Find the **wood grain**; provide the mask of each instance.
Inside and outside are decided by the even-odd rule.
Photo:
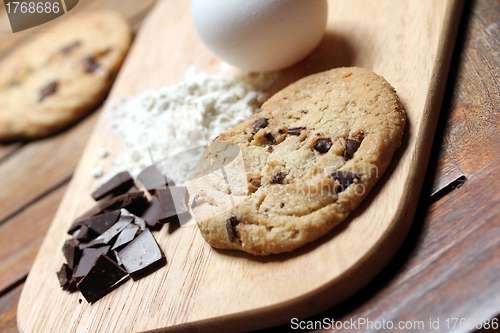
[[[0,226],[0,239],[2,239],[2,245],[0,248],[0,268],[2,272],[0,276],[0,290],[6,289],[13,284],[25,277],[28,273],[33,263],[44,236],[55,214],[55,210],[67,188],[67,185],[63,185],[29,207]]]
[[[7,160],[0,164],[0,175],[3,185],[0,189],[0,223],[27,205],[70,178],[78,162],[89,135],[97,120],[98,113],[94,113],[77,124],[73,130],[64,132],[56,136],[43,140],[34,142],[19,149]]]
[[[19,300],[22,288],[22,284],[21,284],[8,291],[7,293],[0,298],[0,332],[7,333],[15,333],[19,332],[17,327],[16,314],[16,306]]]
[[[153,88],[172,83],[182,78],[183,71],[194,63],[205,69],[218,70],[219,63],[200,46],[188,23],[189,12],[186,3],[163,1],[146,22],[116,83],[106,110],[89,142],[80,165],[57,214],[26,283],[19,307],[19,324],[25,332],[41,329],[63,331],[104,330],[108,331],[143,330],[190,323],[177,329],[187,329],[195,325],[217,331],[255,328],[261,325],[273,325],[293,316],[306,316],[341,300],[365,283],[382,267],[401,242],[413,214],[429,151],[428,141],[432,138],[447,71],[450,50],[461,1],[407,3],[395,5],[391,2],[352,1],[348,3],[332,2],[330,28],[336,37],[328,34],[326,40],[342,40],[350,45],[352,64],[371,68],[396,86],[407,111],[410,125],[404,146],[389,173],[375,191],[349,222],[321,241],[294,254],[261,260],[239,254],[229,254],[213,251],[201,239],[195,229],[181,228],[169,235],[164,230],[158,234],[158,241],[165,250],[169,263],[167,271],[161,270],[141,281],[123,285],[115,292],[92,306],[85,304],[77,305],[77,294],[69,295],[61,292],[53,275],[62,261],[60,247],[65,238],[64,233],[71,219],[92,203],[83,193],[90,193],[92,186],[89,172],[96,159],[96,149],[105,142],[115,151],[120,143],[107,132],[110,105],[123,95],[133,95],[146,88]],[[321,47],[318,52],[283,76],[308,71],[308,66],[316,62],[323,66],[328,65],[330,52]],[[385,19],[399,18],[399,30],[387,24]],[[47,303],[60,307],[60,312],[48,311]],[[159,36],[171,43],[158,43]],[[155,52],[151,52],[151,45],[155,45]],[[303,276],[296,278],[298,271]]]

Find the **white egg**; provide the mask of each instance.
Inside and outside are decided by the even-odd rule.
[[[299,61],[311,53],[321,40],[326,27],[328,7],[327,0],[193,0],[191,9],[195,28],[204,44],[217,56],[226,62],[247,71],[273,71],[287,67]]]

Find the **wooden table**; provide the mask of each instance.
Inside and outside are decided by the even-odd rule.
[[[411,322],[424,321],[428,329],[430,318],[441,318],[440,329],[432,332],[470,332],[476,329],[465,329],[458,324],[447,329],[444,319],[449,318],[451,327],[455,318],[493,318],[500,314],[500,216],[500,182],[496,181],[496,176],[500,176],[500,142],[498,138],[500,117],[500,3],[496,0],[466,1],[456,45],[432,154],[417,214],[408,236],[395,258],[370,284],[345,302],[309,320],[321,320],[328,318],[344,321],[361,318],[377,323],[406,321]],[[96,111],[72,128],[56,136],[35,142],[0,145],[0,176],[2,180],[0,190],[0,332],[17,332],[16,315],[17,305],[24,281],[66,188],[100,111]],[[154,1],[112,0],[103,1],[87,0],[78,4],[80,10],[105,7],[118,9],[128,18],[136,31]],[[0,4],[0,60],[13,49],[35,34],[31,32],[11,34],[4,7]],[[283,332],[290,330],[290,324],[264,331]],[[345,331],[363,331],[362,327]]]

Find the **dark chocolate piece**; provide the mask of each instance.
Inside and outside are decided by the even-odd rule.
[[[81,243],[83,242],[87,242],[92,239],[98,236],[98,234],[88,227],[88,226],[84,224],[80,226],[80,227],[73,235],[73,237]]]
[[[173,186],[176,184],[171,180],[169,179],[154,166],[152,165],[143,170],[137,177],[137,182],[149,192],[152,193],[157,189],[164,189],[168,186]]]
[[[75,239],[71,238],[73,239],[66,240],[63,246],[62,251],[70,268],[73,269],[75,268],[79,261],[81,256],[81,251],[79,248],[79,242]]]
[[[65,263],[64,262],[61,268],[57,273],[58,278],[59,282],[60,285],[63,290],[67,290],[71,280],[73,272],[71,268]]]
[[[160,209],[160,202],[158,198],[159,197],[153,196],[149,202],[149,205],[146,209],[141,215],[140,218],[141,218],[145,221],[148,226],[154,229],[158,228],[158,217]]]
[[[91,195],[95,200],[99,200],[110,194],[114,196],[120,195],[126,193],[130,188],[134,186],[134,181],[132,177],[129,172],[125,171],[117,174],[104,184],[92,193]]]
[[[140,231],[138,230],[140,230],[138,226],[133,224],[129,224],[121,231],[119,235],[112,248],[112,250],[118,249],[131,242]]]
[[[353,183],[355,182],[355,178],[359,180],[361,177],[358,175],[354,173],[348,171],[344,171],[338,170],[331,174],[332,178],[338,181],[339,181],[340,185],[337,191],[339,193],[343,191]]]
[[[74,222],[69,231],[70,235],[77,228],[79,223],[84,220],[89,218],[103,213],[121,209],[121,208],[125,208],[135,214],[139,214],[148,206],[148,201],[143,191],[127,193],[108,199],[98,202],[98,204],[83,214],[78,218]]]
[[[39,100],[37,101],[41,102],[47,97],[53,94],[57,91],[58,85],[58,81],[53,81],[49,83],[40,90]]]
[[[260,118],[256,120],[253,125],[253,129],[252,134],[256,134],[260,129],[265,128],[268,126],[268,119],[264,118]]]
[[[283,184],[283,181],[285,177],[285,174],[282,172],[280,172],[276,174],[270,182],[272,184]]]
[[[314,149],[320,153],[323,154],[329,151],[332,145],[332,140],[329,138],[320,138],[315,142],[314,147]]]
[[[166,259],[164,255],[150,231],[146,229],[124,248],[118,252],[118,256],[127,271],[134,281],[151,273],[166,264]]]
[[[166,189],[157,191],[159,202],[159,206],[160,208],[158,216],[158,221],[161,223],[166,223],[178,221],[178,215],[188,212],[187,202],[188,198],[188,193],[186,187],[178,186],[174,186]]]
[[[99,235],[106,231],[113,225],[117,222],[120,216],[120,211],[116,210],[108,213],[97,215],[88,219],[78,222],[82,225],[85,225],[95,232]]]
[[[346,147],[343,155],[346,160],[348,160],[352,158],[359,147],[362,141],[350,139],[346,139]]]
[[[88,57],[84,59],[84,61],[85,71],[88,73],[92,73],[94,72],[100,67],[96,60],[96,58],[92,56],[88,56]]]
[[[272,153],[274,149],[273,146],[268,146],[267,151],[270,153]]]
[[[80,41],[76,41],[74,42],[69,44],[61,49],[61,52],[66,55],[67,54],[71,53],[71,51],[72,51],[80,45]]]
[[[89,272],[93,265],[97,257],[98,257],[102,254],[106,254],[109,250],[111,246],[106,246],[98,248],[88,248],[83,250],[83,253],[78,265],[78,266],[75,270],[74,278],[78,281],[82,278]]]
[[[266,133],[268,134],[265,134],[264,138],[269,142],[272,144],[274,144],[276,141],[272,134],[270,133]]]
[[[226,221],[226,228],[230,242],[234,242],[236,238],[238,238],[239,237],[236,227],[239,223],[239,221],[234,217],[232,217]]]
[[[115,286],[127,278],[127,273],[106,255],[102,254],[95,261],[94,266],[90,269],[88,273],[77,285],[78,289],[89,303],[93,303],[95,302],[113,290]]]
[[[301,130],[303,130],[307,128],[303,126],[299,126],[301,127],[288,128],[287,131],[287,133],[291,135],[296,135],[296,136],[300,135]]]
[[[110,228],[87,244],[80,244],[80,248],[83,249],[90,247],[95,247],[99,245],[111,245],[111,241],[116,237],[117,237],[119,233],[129,225],[131,225],[135,218],[128,216],[123,216],[113,225]]]

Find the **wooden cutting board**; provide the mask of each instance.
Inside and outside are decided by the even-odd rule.
[[[346,222],[322,239],[291,254],[257,258],[242,253],[215,251],[203,241],[196,228],[180,228],[169,235],[167,227],[155,234],[168,259],[168,265],[138,282],[128,282],[93,305],[87,304],[78,293],[69,294],[60,289],[56,274],[64,259],[60,248],[67,237],[66,232],[73,219],[94,204],[89,195],[93,189],[91,170],[98,162],[97,149],[105,145],[114,154],[120,150],[120,143],[109,131],[111,105],[124,96],[135,96],[145,89],[162,87],[182,80],[186,69],[194,65],[200,70],[215,73],[221,71],[221,65],[198,40],[191,23],[189,1],[159,1],[144,24],[111,93],[104,110],[24,286],[18,309],[18,326],[22,332],[122,332],[164,329],[175,331],[201,330],[213,332],[230,331],[245,331],[289,322],[294,317],[303,318],[319,312],[343,300],[367,283],[389,260],[404,239],[415,212],[438,117],[456,32],[463,2],[459,0],[383,1],[359,0],[329,2],[328,30],[321,44],[314,53],[301,63],[284,71],[275,89],[306,75],[339,66],[357,66],[369,68],[383,76],[396,88],[408,115],[408,123],[403,144],[397,153],[390,168],[367,199]]]

